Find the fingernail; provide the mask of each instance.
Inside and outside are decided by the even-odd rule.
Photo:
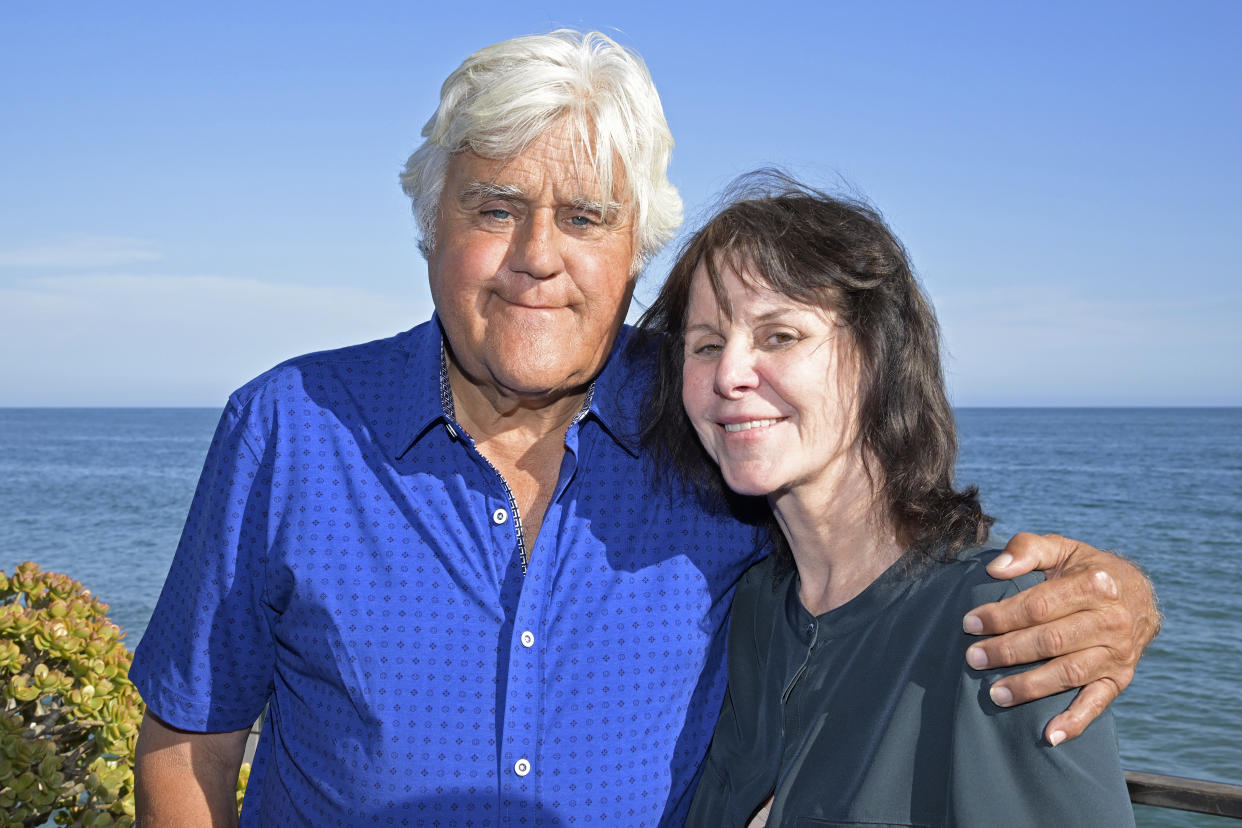
[[[969,647],[966,652],[966,659],[969,666],[976,670],[981,670],[986,668],[988,663],[987,653],[980,647]]]
[[[1013,557],[1010,553],[1002,552],[993,560],[992,565],[994,568],[1007,569],[1013,561]]]
[[[1013,698],[1011,691],[1007,688],[1003,686],[994,685],[989,689],[989,694],[992,700],[997,706],[1006,707],[1012,704]]]
[[[1050,735],[1048,740],[1050,745],[1055,747],[1065,740],[1066,736],[1065,732],[1059,730],[1055,730]]]
[[[981,634],[983,630],[983,624],[980,618],[971,614],[967,614],[963,620],[963,631],[969,634]]]

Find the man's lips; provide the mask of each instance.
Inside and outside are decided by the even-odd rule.
[[[517,308],[529,310],[539,310],[550,311],[566,309],[567,306],[563,303],[536,299],[506,299],[502,300],[507,304]]]

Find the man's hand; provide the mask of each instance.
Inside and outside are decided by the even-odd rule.
[[[1018,533],[987,569],[994,578],[1009,579],[1039,568],[1048,580],[1005,600],[976,608],[963,618],[966,633],[997,636],[972,645],[966,652],[967,662],[976,669],[1024,664],[1043,659],[1053,659],[1038,667],[997,681],[989,690],[993,701],[1003,708],[1077,687],[1082,688],[1068,709],[1048,722],[1044,736],[1052,746],[1079,735],[1132,681],[1135,667],[1145,647],[1160,629],[1160,618],[1151,584],[1137,567],[1117,556],[1062,536]]]
[[[237,825],[236,786],[249,729],[218,733],[194,733],[175,729],[147,711],[141,724],[135,759],[137,825],[164,828],[209,826],[224,827]]]

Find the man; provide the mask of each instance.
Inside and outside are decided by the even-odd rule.
[[[624,319],[637,274],[680,222],[680,200],[665,176],[672,140],[642,61],[601,35],[559,32],[500,43],[472,55],[444,83],[441,101],[402,177],[418,218],[436,312],[432,321],[390,339],[291,360],[233,394],[215,437],[172,569],[131,674],[149,706],[138,749],[139,808],[149,824],[229,824],[246,730],[266,704],[268,715],[250,779],[243,819],[247,824],[676,825],[683,818],[723,695],[723,629],[733,585],[760,555],[753,527],[699,504],[652,473],[636,435],[647,374],[642,357],[625,350]],[[1010,577],[1037,565],[1066,573],[1002,606],[983,607],[966,620],[968,631],[989,633],[1059,620],[976,645],[969,657],[996,666],[1073,653],[994,687],[998,703],[1019,702],[1090,681],[1070,712],[1049,724],[1049,738],[1073,736],[1126,685],[1156,618],[1145,580],[1122,561],[1071,541],[1026,537],[1011,543]]]

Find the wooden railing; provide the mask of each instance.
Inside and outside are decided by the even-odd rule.
[[[1195,812],[1229,818],[1242,819],[1242,785],[1237,785],[1127,770],[1125,776],[1132,803],[1149,806]],[[247,742],[245,761],[251,761],[264,718],[260,716],[253,726]]]
[[[1136,804],[1189,811],[1231,818],[1242,819],[1242,785],[1236,785],[1126,770],[1125,775],[1131,801]]]

